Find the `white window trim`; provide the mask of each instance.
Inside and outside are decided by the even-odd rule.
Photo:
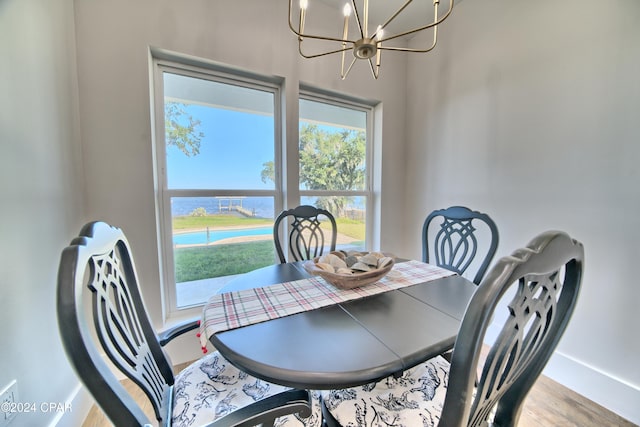
[[[319,90],[315,90],[311,88],[300,88],[299,99],[303,99],[330,104],[339,107],[344,107],[365,112],[367,117],[366,130],[366,151],[365,188],[362,190],[346,190],[342,191],[338,190],[334,191],[328,190],[304,190],[299,188],[299,176],[296,177],[296,189],[299,193],[299,198],[306,197],[339,196],[365,196],[367,201],[366,209],[365,249],[371,251],[374,246],[374,242],[378,240],[374,235],[376,214],[374,212],[375,205],[374,200],[374,172],[377,168],[374,167],[374,123],[375,107],[369,103],[338,95],[333,95],[326,91]],[[296,160],[299,161],[299,154]]]
[[[274,197],[274,208],[276,215],[283,207],[283,188],[281,171],[283,162],[281,149],[283,138],[281,126],[282,120],[282,93],[281,82],[277,79],[262,79],[247,72],[228,68],[213,63],[201,62],[175,54],[152,50],[153,60],[152,80],[154,124],[153,135],[154,175],[156,194],[157,233],[159,240],[159,259],[163,314],[164,321],[194,317],[201,313],[202,305],[187,307],[177,307],[174,255],[172,245],[171,197],[212,197],[221,196]],[[276,175],[273,190],[186,189],[171,189],[167,188],[166,165],[166,151],[164,112],[164,89],[163,72],[168,72],[208,80],[272,92],[274,97],[274,164]]]

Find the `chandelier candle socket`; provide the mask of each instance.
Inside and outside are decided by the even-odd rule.
[[[343,24],[342,38],[328,35],[321,35],[305,32],[305,26],[309,4],[309,0],[298,0],[299,20],[297,28],[293,25],[294,8],[294,0],[289,0],[289,26],[292,32],[298,36],[298,49],[301,56],[308,59],[329,55],[336,53],[341,53],[341,79],[345,79],[357,60],[368,60],[373,77],[378,79],[381,62],[382,51],[425,53],[435,48],[437,41],[437,26],[450,16],[453,6],[454,0],[448,0],[449,4],[445,14],[439,14],[438,9],[440,0],[425,0],[433,1],[433,20],[415,27],[393,32],[387,36],[385,30],[402,12],[415,13],[407,7],[415,0],[407,0],[382,24],[378,25],[374,33],[369,34],[369,21],[370,7],[369,0],[363,0],[360,14],[355,0],[351,0],[344,5],[343,12],[344,19]],[[432,28],[433,36],[431,45],[422,49],[411,48],[389,45],[390,41],[415,34]],[[333,43],[338,43],[337,47],[311,54],[303,52],[303,43],[306,39],[318,40]],[[349,38],[350,21],[353,15],[356,25],[356,37]],[[345,71],[346,54],[351,49],[354,57]],[[424,0],[416,0],[416,3],[424,2]],[[390,0],[377,0],[384,3]],[[375,65],[373,60],[375,56]]]

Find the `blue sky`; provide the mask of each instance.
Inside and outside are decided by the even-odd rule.
[[[274,184],[270,181],[263,183],[260,176],[264,163],[274,160],[274,120],[273,115],[242,111],[237,109],[218,108],[194,104],[182,104],[186,114],[201,122],[195,133],[204,133],[200,146],[200,153],[190,158],[174,146],[167,147],[167,169],[168,189],[236,189],[240,190],[255,189],[274,189]],[[316,123],[321,129],[330,132],[340,132],[345,128]],[[330,106],[329,111],[335,115],[347,109]],[[360,119],[367,118],[363,112],[350,112]]]
[[[263,183],[260,176],[265,162],[274,160],[274,121],[272,116],[253,114],[238,111],[194,105],[187,105],[186,113],[202,122],[198,130],[204,134],[198,155],[188,157],[174,146],[167,147],[167,172],[169,188],[203,189],[208,188],[259,189],[273,189],[273,182]]]

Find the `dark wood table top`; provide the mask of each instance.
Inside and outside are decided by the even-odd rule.
[[[467,304],[477,287],[471,282],[459,276],[452,276],[361,299],[218,333],[210,337],[210,341],[221,354],[240,369],[266,381],[302,389],[330,389],[351,387],[372,382],[403,371],[452,348]],[[269,266],[243,275],[228,283],[221,291],[235,291],[302,279],[310,277],[300,262]]]

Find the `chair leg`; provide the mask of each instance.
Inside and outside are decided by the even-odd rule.
[[[322,427],[342,427],[338,422],[330,413],[325,406],[323,401],[321,399],[322,424]]]

